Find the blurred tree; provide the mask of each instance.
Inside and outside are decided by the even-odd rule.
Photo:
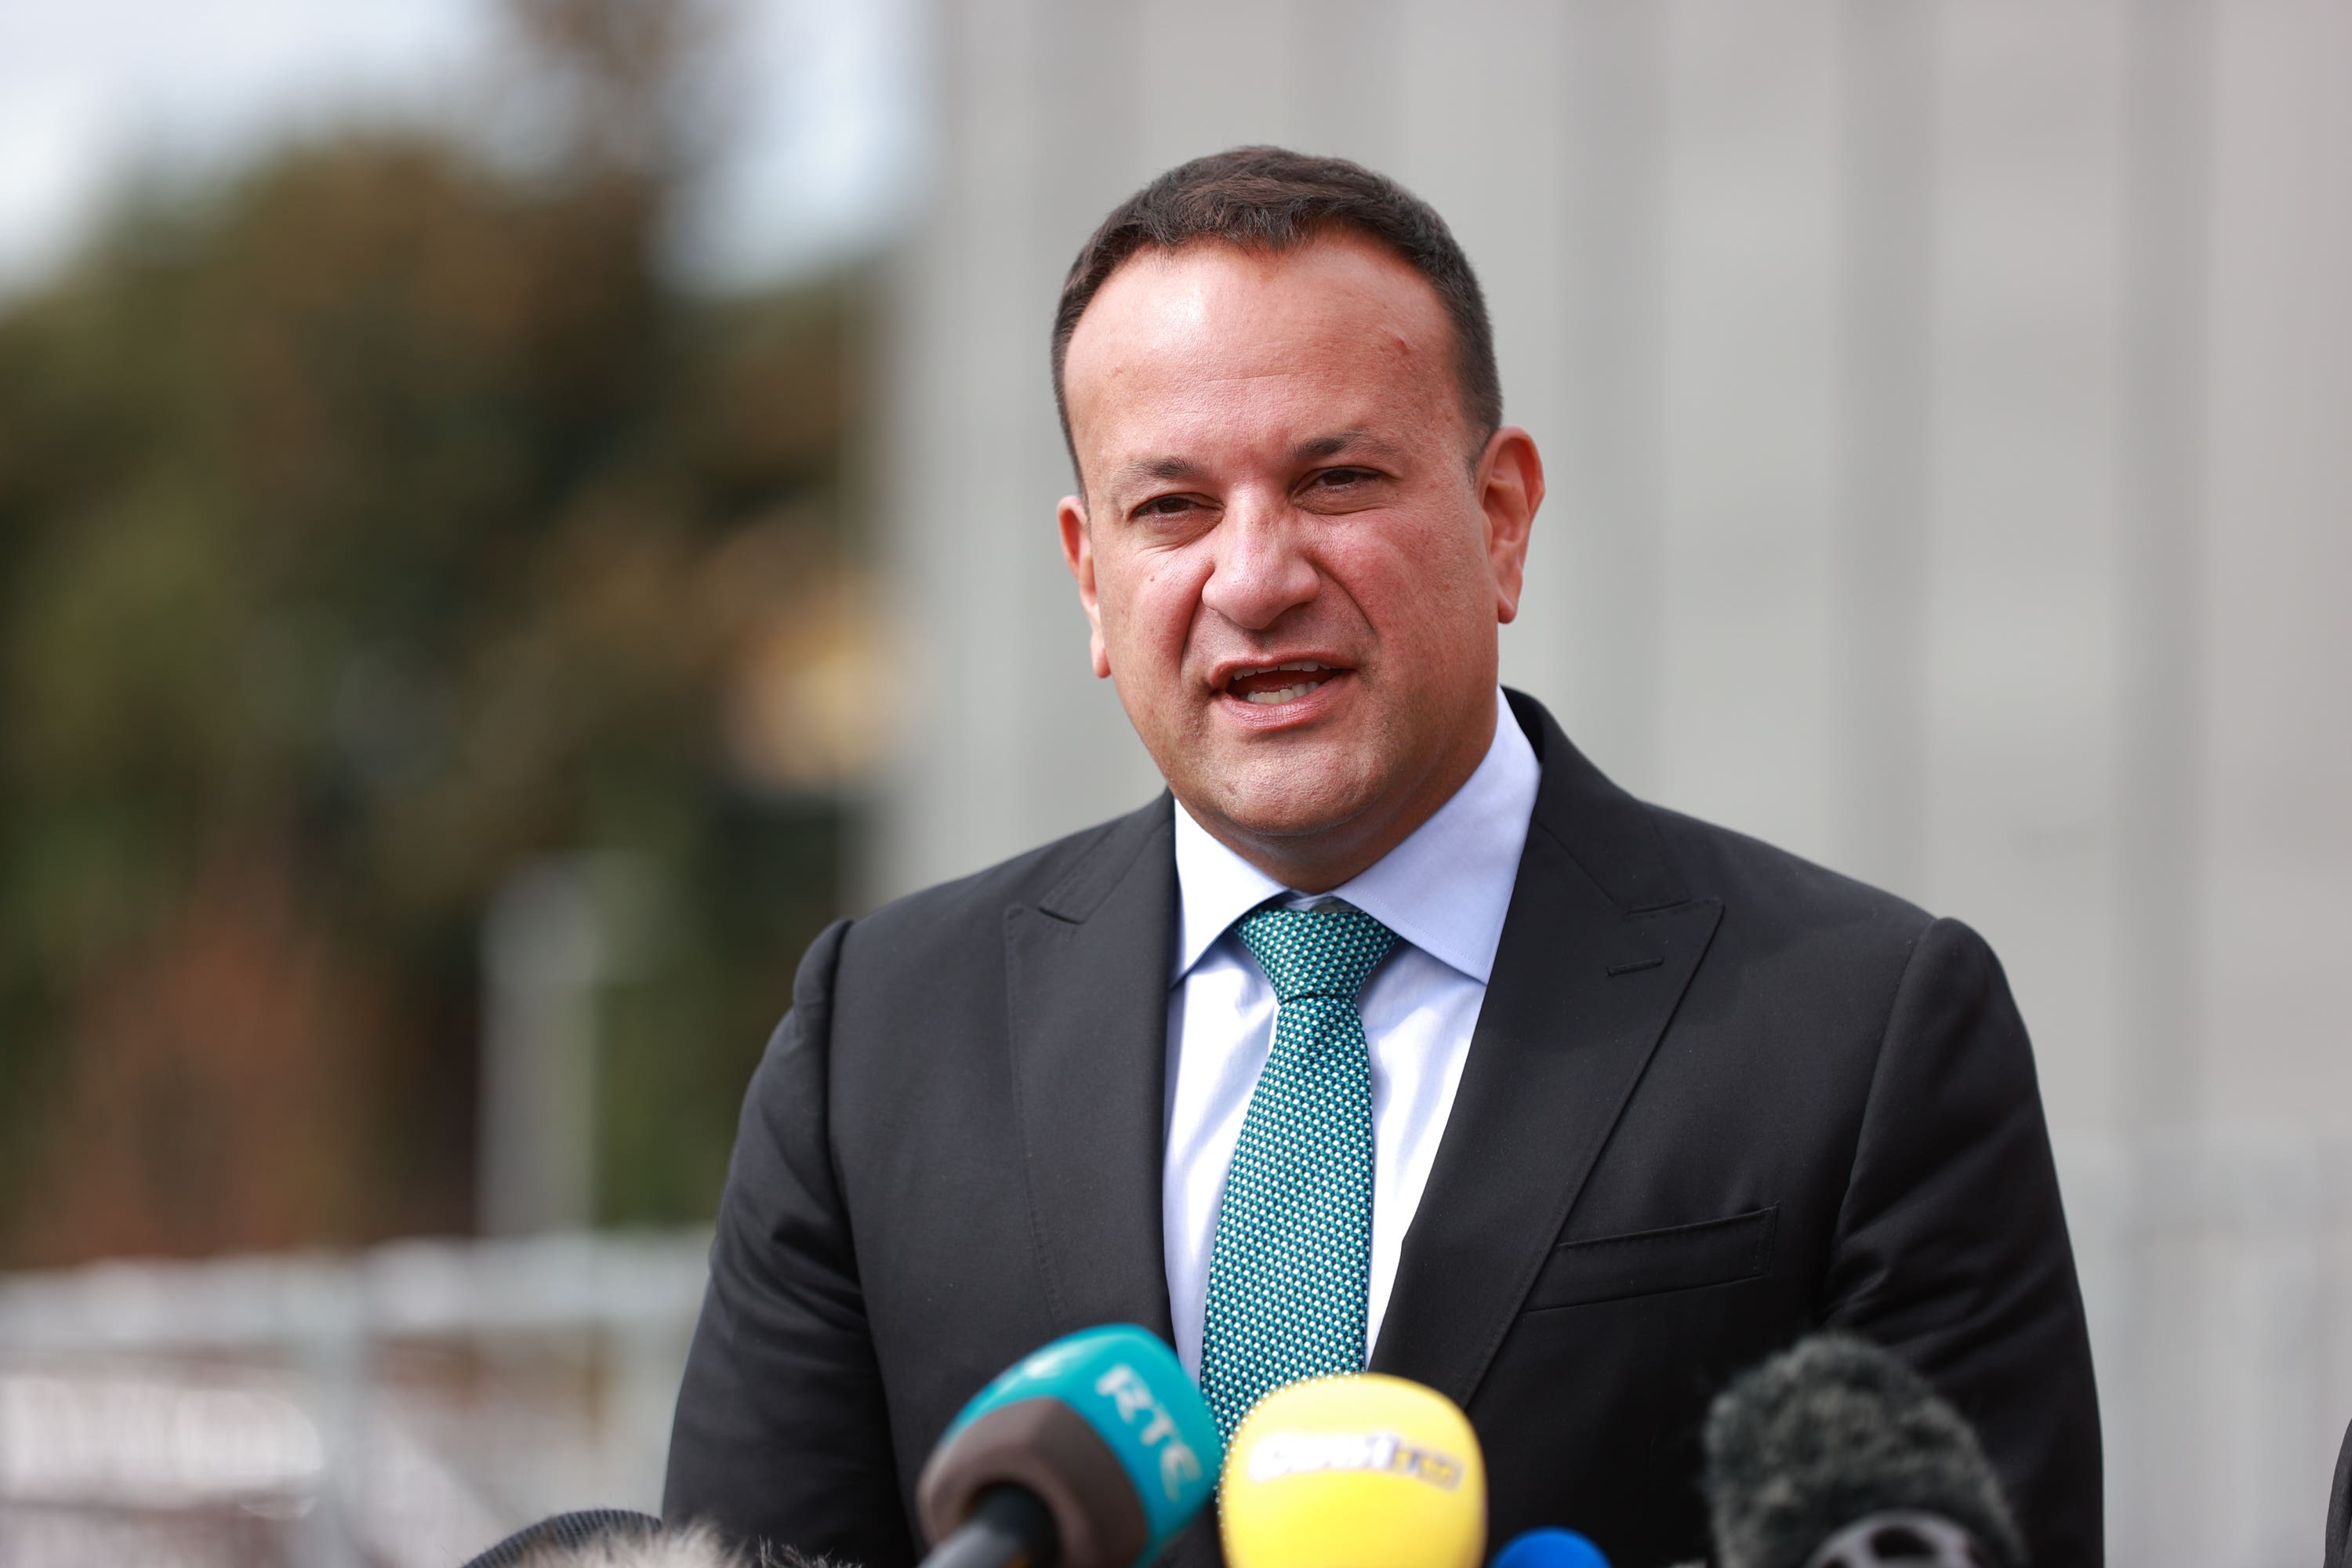
[[[656,265],[664,209],[685,165],[671,99],[705,12],[635,0],[517,0],[550,155],[517,172],[429,135],[373,133],[292,150],[199,200],[143,196],[66,277],[0,312],[0,1263],[340,1241],[470,1223],[479,917],[501,879],[533,856],[588,846],[641,851],[668,879],[660,962],[608,1009],[601,1213],[620,1220],[690,1218],[713,1205],[742,1080],[787,997],[793,958],[836,901],[844,789],[871,752],[864,609],[840,479],[862,303],[842,282],[725,301],[682,293]]]

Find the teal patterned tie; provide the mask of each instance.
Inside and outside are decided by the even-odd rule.
[[[1359,1371],[1363,1366],[1375,1155],[1368,1047],[1356,1001],[1358,991],[1397,939],[1384,925],[1360,911],[1340,905],[1307,911],[1263,907],[1242,919],[1238,932],[1266,974],[1279,1001],[1272,1049],[1253,1093],[1231,1165],[1214,1237],[1205,1307],[1201,1379],[1207,1402],[1228,1440],[1255,1401],[1276,1387],[1307,1377]]]

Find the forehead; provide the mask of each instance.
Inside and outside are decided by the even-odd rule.
[[[1258,433],[1271,439],[1313,435],[1292,426],[1328,422],[1428,427],[1429,436],[1452,442],[1459,436],[1451,321],[1433,286],[1406,262],[1370,240],[1340,234],[1278,252],[1202,240],[1171,252],[1140,251],[1114,272],[1089,303],[1070,340],[1064,367],[1065,395],[1082,462],[1122,455],[1135,444]]]

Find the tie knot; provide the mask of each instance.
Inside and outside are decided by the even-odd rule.
[[[1263,906],[1241,919],[1238,932],[1266,974],[1281,1005],[1307,996],[1329,996],[1350,1002],[1396,941],[1394,933],[1369,914],[1344,905],[1302,910]]]

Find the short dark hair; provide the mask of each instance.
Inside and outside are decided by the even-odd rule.
[[[1114,209],[1081,247],[1061,290],[1052,333],[1052,373],[1057,412],[1075,469],[1077,464],[1063,378],[1068,343],[1086,308],[1118,266],[1143,248],[1173,251],[1202,238],[1279,253],[1338,229],[1368,235],[1407,262],[1433,287],[1454,326],[1458,387],[1465,423],[1473,437],[1473,460],[1502,422],[1502,399],[1489,321],[1481,289],[1466,258],[1438,213],[1393,181],[1348,159],[1306,155],[1272,146],[1244,146],[1192,160],[1160,174]]]

